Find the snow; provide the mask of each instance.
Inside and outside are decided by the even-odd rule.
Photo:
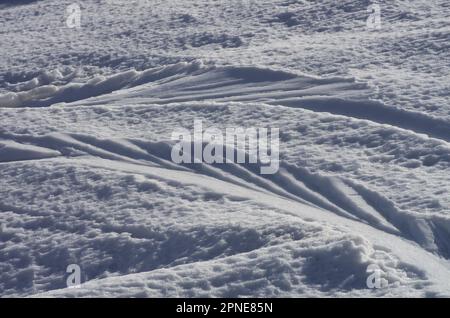
[[[29,160],[53,157],[61,155],[58,151],[48,150],[50,149],[31,145],[22,144],[9,140],[0,141],[0,154],[1,162],[15,161],[24,160]]]
[[[227,2],[206,0],[158,1],[82,1],[81,28],[69,29],[65,23],[69,1],[44,0],[38,1],[7,1],[0,5],[0,117],[0,297],[450,297],[450,154],[449,61],[450,7],[445,0],[380,1],[382,28],[370,31],[366,27],[368,0],[342,1],[231,0]],[[193,132],[195,120],[224,131],[229,127],[272,127],[280,129],[280,163],[276,174],[261,175],[262,162],[177,164],[171,159],[172,133],[181,127]],[[80,265],[83,285],[68,289],[66,268],[71,264]],[[383,280],[382,288],[368,288],[374,267]]]

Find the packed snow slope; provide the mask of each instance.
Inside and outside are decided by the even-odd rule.
[[[0,296],[91,297],[219,297],[396,296],[427,297],[450,296],[450,5],[445,0],[379,1],[382,15],[380,30],[366,29],[369,0],[319,1],[272,0],[82,1],[80,29],[66,27],[67,7],[72,1],[43,0],[39,1],[3,1],[0,7],[0,242]],[[193,130],[194,120],[202,120],[205,127],[278,127],[280,131],[280,170],[274,175],[260,175],[260,164],[176,164],[171,160],[172,132],[181,127]],[[72,263],[81,266],[83,284],[78,288],[66,288],[66,267]],[[371,288],[366,284],[374,265],[379,271],[383,288]]]

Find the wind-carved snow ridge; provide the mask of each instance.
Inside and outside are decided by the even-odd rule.
[[[0,130],[0,196],[0,220],[8,225],[0,231],[0,295],[83,296],[188,296],[409,295],[415,296],[447,295],[450,270],[447,260],[450,256],[450,220],[446,212],[448,201],[434,202],[432,192],[422,200],[406,198],[396,185],[425,176],[439,186],[439,169],[450,169],[449,124],[437,118],[384,105],[368,98],[370,90],[366,84],[344,77],[322,78],[259,67],[205,65],[200,62],[185,62],[141,71],[131,70],[107,77],[97,77],[81,84],[40,85],[38,80],[16,85],[17,92],[0,96],[4,122]],[[280,169],[275,175],[260,175],[260,164],[175,164],[171,159],[170,134],[175,127],[191,125],[195,118],[203,118],[212,125],[283,125]],[[86,283],[79,289],[66,289],[61,274],[70,262],[82,265]],[[379,266],[390,289],[371,291],[366,284],[368,265]],[[403,202],[434,207],[437,213],[419,216],[404,208]],[[349,151],[348,159],[330,158],[334,165],[324,162],[329,152]],[[352,156],[366,160],[366,166],[351,167]],[[396,175],[391,181],[389,173],[373,171],[380,167]]]
[[[255,67],[225,67],[207,66],[200,62],[185,62],[141,71],[131,70],[107,77],[100,76],[91,79],[84,84],[48,85],[39,86],[28,90],[0,95],[0,107],[45,107],[61,103],[87,106],[91,105],[160,104],[208,100],[219,102],[258,102],[281,106],[303,108],[318,112],[323,112],[355,118],[368,120],[381,124],[386,124],[424,134],[437,139],[450,140],[450,124],[446,121],[418,112],[401,109],[368,99],[369,87],[364,83],[359,82],[352,78],[335,77],[331,78],[321,78]]]
[[[434,218],[421,220],[396,208],[390,200],[375,192],[371,191],[362,185],[349,180],[312,173],[304,169],[282,162],[280,171],[273,175],[259,175],[260,164],[239,164],[230,162],[226,164],[187,164],[177,165],[171,161],[171,141],[152,142],[132,139],[124,140],[100,139],[86,135],[76,134],[53,134],[37,137],[2,134],[1,138],[13,140],[1,142],[6,146],[0,147],[0,154],[5,153],[0,162],[31,160],[58,156],[77,157],[87,154],[93,157],[141,166],[148,166],[171,170],[198,173],[234,185],[256,191],[278,196],[317,208],[332,212],[340,216],[365,223],[377,229],[415,241],[427,249],[446,257],[450,257],[450,249],[446,242],[450,237],[450,219]]]
[[[302,1],[292,0],[188,0],[118,1],[2,0],[0,6],[0,74],[0,297],[20,296],[217,297],[367,297],[450,296],[450,97],[449,93],[450,9],[449,0],[395,0],[389,1],[343,0]],[[223,132],[230,127],[279,129],[279,170],[273,175],[261,175],[262,163],[179,163],[170,156],[176,142],[170,137],[181,128],[192,133],[196,122]],[[82,286],[69,289],[67,268],[80,268]],[[206,145],[194,138],[187,142],[193,149]]]
[[[83,84],[77,83],[71,83],[59,86],[55,85],[42,85],[26,90],[32,84],[36,85],[39,81],[41,76],[32,79],[21,85],[23,86],[16,85],[19,91],[22,87],[22,91],[9,93],[0,95],[0,107],[45,107],[62,102],[72,102],[85,99],[96,96],[111,93],[118,90],[139,85],[143,83],[158,81],[159,79],[166,78],[177,75],[181,76],[187,72],[190,73],[199,69],[201,63],[180,63],[172,66],[157,68],[139,72],[135,70],[131,70],[123,72],[107,77],[103,76],[99,76],[92,78]]]

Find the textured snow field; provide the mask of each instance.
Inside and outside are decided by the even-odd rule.
[[[65,25],[67,1],[45,0],[37,1],[4,1],[0,8],[0,244],[0,296],[91,297],[313,297],[427,297],[450,296],[450,5],[445,0],[381,1],[382,29],[369,31],[366,26],[370,0],[316,1],[274,0],[82,1],[81,29],[71,29]],[[180,126],[191,130],[197,118],[207,127],[280,127],[280,169],[275,175],[260,175],[259,164],[176,164],[171,161],[171,133]],[[67,265],[79,264],[83,283],[79,288],[66,288]],[[383,281],[382,288],[370,288],[366,283],[376,265]]]

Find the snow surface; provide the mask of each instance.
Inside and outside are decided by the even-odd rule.
[[[39,1],[3,1],[0,7],[0,252],[0,296],[74,297],[244,297],[312,297],[427,297],[450,296],[450,5],[446,0],[379,1],[382,12],[382,29],[371,31],[366,28],[368,0],[319,1],[273,0],[82,1],[81,29],[69,29],[65,24],[67,1],[43,0]],[[280,127],[280,169],[275,175],[260,175],[258,164],[176,164],[171,161],[171,133],[178,127],[192,129],[196,118],[213,127]],[[83,284],[78,288],[66,288],[67,265],[80,264]],[[387,287],[370,289],[366,283],[370,266],[377,265]]]

